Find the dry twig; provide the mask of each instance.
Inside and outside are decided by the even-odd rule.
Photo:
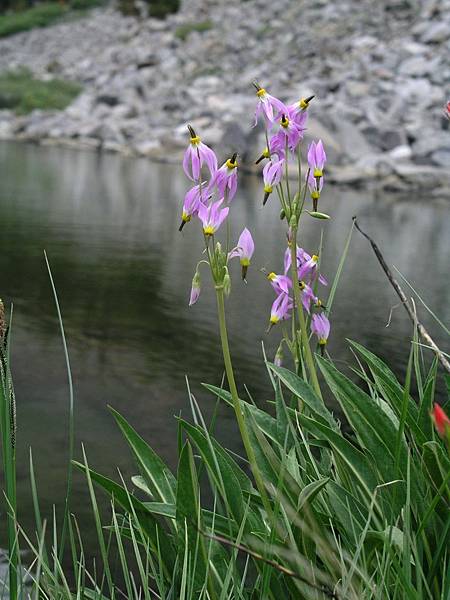
[[[428,345],[432,349],[440,363],[447,372],[450,373],[450,363],[433,340],[426,329],[418,320],[414,310],[398,282],[394,277],[375,241],[359,227],[356,217],[353,217],[353,221],[356,228],[369,242],[382,268],[395,291],[399,297],[414,326],[416,326],[420,336]]]

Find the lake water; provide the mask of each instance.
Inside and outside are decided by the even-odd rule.
[[[106,407],[118,409],[172,467],[176,464],[176,414],[189,414],[185,375],[207,418],[213,412],[213,399],[202,391],[201,381],[219,385],[223,374],[213,294],[205,273],[203,294],[195,307],[188,308],[191,279],[202,250],[198,227],[191,223],[179,234],[180,208],[188,183],[179,167],[150,163],[146,160],[8,143],[0,144],[0,297],[14,304],[13,368],[18,408],[18,485],[20,520],[29,529],[33,523],[28,466],[29,446],[33,451],[43,512],[50,517],[53,502],[60,508],[64,493],[67,452],[68,389],[60,333],[42,251],[47,250],[60,299],[72,365],[75,389],[77,456],[83,442],[92,467],[115,477],[119,468],[126,477],[135,472],[130,455]],[[424,194],[401,199],[390,194],[326,187],[320,207],[334,218],[328,222],[306,219],[301,244],[311,253],[316,252],[321,229],[324,236],[322,271],[332,280],[351,225],[351,217],[356,214],[362,227],[377,240],[389,264],[394,264],[421,293],[447,326],[450,320],[450,203],[433,201]],[[271,400],[261,356],[261,340],[272,357],[279,339],[277,330],[265,334],[273,293],[260,269],[281,271],[284,236],[275,195],[262,210],[261,182],[250,175],[243,179],[231,211],[231,226],[236,238],[245,224],[253,232],[257,248],[246,286],[240,282],[238,264],[233,266],[233,292],[228,304],[230,341],[240,387],[246,384],[257,402]],[[395,308],[388,328],[389,310],[398,303],[367,242],[355,232],[333,309],[329,352],[341,365],[353,361],[345,338],[355,339],[386,359],[401,377],[408,357],[411,326],[402,308]],[[86,532],[87,547],[93,548],[93,528],[83,476],[76,475],[73,508]],[[240,450],[233,414],[223,408],[218,423],[218,435],[232,450]],[[445,334],[419,309],[437,342],[449,346]],[[5,545],[2,522],[0,546]]]

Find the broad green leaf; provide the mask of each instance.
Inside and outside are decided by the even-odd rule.
[[[398,479],[395,467],[397,440],[397,428],[395,423],[377,401],[367,394],[349,379],[337,370],[330,361],[317,356],[318,363],[328,385],[341,406],[362,445],[371,453],[376,467],[383,477],[385,483]],[[403,436],[399,441],[398,456],[398,465],[402,476],[406,479],[407,449],[406,442]]]
[[[278,436],[277,421],[270,415],[266,412],[258,408],[252,404],[242,400],[240,400],[241,406],[250,412],[260,428],[269,438],[278,443]],[[208,384],[203,384],[203,386],[219,398],[225,401],[228,405],[233,406],[230,392],[221,388]]]
[[[374,354],[356,342],[349,340],[350,344],[365,361],[371,372],[378,390],[380,391],[386,401],[393,409],[399,417],[404,398],[404,387],[399,383],[394,374],[384,362]],[[418,419],[419,413],[417,405],[409,395],[408,400],[406,420],[408,426],[413,432],[416,438],[419,443],[424,443],[427,439],[423,432],[418,425]]]
[[[244,505],[243,490],[251,490],[251,482],[245,474],[233,460],[220,446],[212,437],[208,439],[204,433],[200,428],[180,419],[180,424],[198,449],[219,492],[229,507],[232,515],[239,526],[244,516]]]
[[[194,594],[198,593],[205,584],[207,555],[203,533],[204,529],[201,513],[199,494],[199,487],[193,453],[188,440],[183,447],[179,460],[177,478],[176,505],[176,518],[179,535],[179,543],[188,554],[188,561],[190,568],[189,577],[194,587]]]
[[[159,520],[150,513],[142,502],[132,495],[124,488],[112,480],[104,476],[89,468],[90,478],[98,485],[120,506],[127,512],[131,514],[135,514],[140,526],[147,536],[153,552],[159,553],[164,566],[166,574],[172,573],[175,562],[175,554],[170,537],[168,536]],[[73,460],[73,464],[82,471],[86,473],[86,465]]]
[[[289,390],[302,400],[315,417],[324,422],[333,429],[337,430],[338,426],[331,414],[325,406],[322,400],[316,395],[311,386],[297,375],[285,368],[276,366],[269,363],[271,369],[280,379]]]
[[[327,485],[327,493],[329,501],[329,506],[336,517],[341,523],[349,540],[353,544],[357,544],[368,519],[368,511],[367,506],[358,501],[354,496],[334,481],[329,481]]]
[[[136,431],[127,422],[119,413],[110,407],[112,413],[131,449],[145,481],[155,500],[165,501],[171,503],[175,502],[176,479],[169,469],[161,459]]]
[[[334,454],[338,454],[342,459],[345,464],[350,479],[354,479],[371,495],[378,484],[378,480],[375,472],[368,457],[354,446],[351,442],[344,438],[341,433],[335,431],[323,424],[309,417],[303,415],[299,415],[299,419],[301,424],[316,437],[327,440],[331,446]]]

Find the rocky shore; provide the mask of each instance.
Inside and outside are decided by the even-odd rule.
[[[164,20],[124,17],[111,6],[90,12],[85,18],[0,39],[0,71],[27,67],[39,78],[57,77],[80,82],[84,91],[64,112],[35,111],[26,116],[16,116],[10,111],[0,111],[0,138],[28,140],[48,144],[63,144],[178,161],[186,142],[186,123],[190,122],[222,156],[235,148],[249,165],[264,144],[262,132],[252,128],[251,117],[256,98],[250,82],[255,79],[287,102],[315,93],[316,98],[311,105],[308,136],[323,138],[330,160],[329,178],[348,185],[370,180],[397,189],[424,188],[430,196],[450,189],[450,123],[443,114],[450,90],[450,0],[343,0],[339,2],[323,0],[227,0],[185,0],[179,13]]]

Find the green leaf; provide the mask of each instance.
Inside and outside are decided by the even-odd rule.
[[[346,474],[350,481],[358,481],[361,486],[366,490],[369,496],[372,494],[378,484],[378,479],[369,459],[364,453],[359,450],[349,441],[343,437],[341,433],[335,431],[323,424],[309,417],[299,414],[300,423],[317,438],[327,440],[332,447],[334,455],[339,455],[345,464],[347,473]]]
[[[189,580],[194,584],[194,593],[198,593],[204,585],[207,571],[206,566],[207,557],[204,538],[202,533],[204,530],[199,499],[199,485],[191,446],[188,440],[183,447],[178,464],[176,500],[176,519],[179,535],[178,539],[180,544],[188,554],[189,574]]]
[[[175,497],[176,481],[174,476],[162,460],[134,429],[128,423],[117,411],[109,407],[118,425],[126,439],[131,449],[143,476],[148,488],[156,500],[159,500],[171,503],[175,502]]]
[[[340,404],[349,422],[353,428],[360,442],[371,454],[374,460],[374,464],[386,482],[398,479],[395,466],[397,441],[399,442],[398,453],[398,466],[401,473],[406,480],[407,450],[406,442],[403,436],[397,440],[397,432],[398,426],[393,419],[383,408],[381,403],[376,401],[345,376],[337,370],[331,362],[317,355],[316,359],[328,385],[333,394]]]
[[[179,421],[182,427],[197,447],[219,492],[230,509],[232,515],[238,525],[242,522],[245,510],[243,494],[243,490],[250,491],[252,487],[251,482],[245,474],[235,462],[212,437],[208,439],[200,428],[180,419]]]
[[[397,416],[399,416],[404,399],[404,387],[399,383],[394,374],[384,362],[374,354],[356,342],[349,340],[350,344],[365,361],[371,372],[378,390],[380,391],[386,401],[394,410]],[[428,439],[418,425],[419,412],[416,402],[408,395],[408,399],[406,421],[408,426],[413,432],[418,442],[423,443]]]
[[[260,428],[264,431],[267,436],[275,442],[278,443],[278,434],[277,421],[270,415],[266,412],[258,408],[252,404],[242,400],[240,400],[242,407],[250,412]],[[233,406],[230,392],[221,388],[208,384],[201,384],[219,398],[225,401],[229,406]]]
[[[135,514],[140,526],[147,536],[152,550],[156,553],[161,553],[160,556],[165,567],[165,571],[167,575],[172,572],[175,562],[175,558],[174,549],[170,538],[167,534],[159,521],[148,511],[143,503],[132,495],[124,488],[112,480],[104,476],[89,468],[88,470],[92,480],[106,492],[119,505],[126,511],[131,514]],[[73,465],[85,473],[87,469],[85,465],[76,461],[73,461]]]
[[[289,390],[302,400],[315,417],[322,421],[334,430],[339,430],[338,426],[331,414],[325,406],[322,400],[316,395],[311,386],[297,375],[285,368],[276,366],[269,363],[271,369],[280,379]]]

